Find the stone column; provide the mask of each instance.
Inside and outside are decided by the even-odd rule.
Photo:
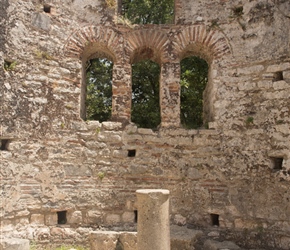
[[[141,189],[136,191],[137,199],[138,212],[137,235],[137,250],[147,250],[151,249],[158,250],[170,250],[170,238],[169,215],[169,190],[157,189]]]

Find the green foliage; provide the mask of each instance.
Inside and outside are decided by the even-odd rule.
[[[174,0],[137,0],[139,1],[131,0],[122,0],[122,15],[133,23],[136,24],[160,24],[173,23],[174,11]]]
[[[13,62],[5,60],[4,61],[4,70],[7,71],[12,71],[16,68],[17,62],[15,61],[11,61]]]
[[[159,86],[160,66],[156,63],[149,60],[145,60],[138,63],[132,65],[132,106],[131,119],[137,126],[145,128],[155,128],[159,125],[161,121],[159,103]]]
[[[103,59],[97,58],[98,59],[93,59],[88,62],[86,74],[86,84],[87,90],[86,88],[87,93],[86,98],[86,114],[87,120],[98,120],[101,122],[109,120],[111,116],[112,96],[112,75],[113,63],[107,59]]]
[[[208,79],[208,65],[206,61],[198,57],[193,56],[185,58],[181,61],[181,77],[180,81],[181,87],[181,124],[185,127],[190,129],[195,128],[201,127],[203,124],[203,92],[206,86]]]
[[[248,126],[252,124],[253,124],[254,120],[254,118],[250,116],[246,118],[246,126]]]
[[[97,174],[99,179],[102,181],[105,176],[105,173],[103,172],[98,172],[98,174]]]

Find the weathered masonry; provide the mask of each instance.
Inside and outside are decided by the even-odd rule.
[[[33,240],[43,244],[51,242],[86,242],[88,233],[93,229],[104,228],[135,229],[138,210],[135,194],[136,189],[168,189],[170,193],[170,223],[192,228],[198,227],[208,231],[214,226],[225,239],[237,239],[236,243],[245,248],[290,249],[290,72],[290,2],[286,0],[213,0],[203,1],[175,0],[174,23],[155,25],[129,25],[118,16],[119,1],[99,0],[41,0],[26,1],[2,0],[0,7],[0,70],[1,132],[0,136],[1,234],[6,237],[15,237]],[[160,102],[161,124],[156,131],[135,126],[131,121],[132,77],[132,64],[142,59],[150,59],[160,65]],[[208,82],[204,94],[204,121],[207,126],[201,129],[184,129],[180,124],[180,61],[187,56],[198,56],[207,61],[209,68]],[[112,116],[110,120],[102,123],[98,121],[85,121],[85,62],[90,59],[104,56],[114,62],[112,81]]]

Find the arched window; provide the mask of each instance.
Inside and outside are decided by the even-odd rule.
[[[181,87],[180,117],[182,126],[189,129],[195,129],[201,127],[207,127],[207,120],[204,114],[205,106],[204,108],[205,99],[204,93],[208,80],[208,65],[206,61],[201,58],[194,56],[184,58],[181,62],[181,77],[180,81]]]
[[[132,102],[131,121],[135,123],[138,127],[147,128],[157,128],[161,121],[160,115],[159,94],[159,87],[160,69],[160,65],[150,60],[143,60],[143,61],[132,64]]]
[[[173,23],[174,19],[174,0],[137,0],[139,1],[131,0],[119,0],[118,6],[119,10],[118,11],[124,18],[129,20],[133,24],[168,24]]]
[[[96,58],[88,60],[85,65],[85,84],[83,84],[82,95],[82,106],[81,117],[85,120],[97,120],[101,122],[109,120],[111,118],[112,102],[112,78],[113,62],[103,56],[102,58]]]

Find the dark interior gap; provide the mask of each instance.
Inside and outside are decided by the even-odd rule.
[[[51,13],[51,6],[47,5],[44,5],[43,7],[43,11],[46,13]]]
[[[137,223],[138,221],[138,211],[136,210],[134,210],[134,222]]]
[[[210,214],[212,226],[219,226],[219,215],[217,214]]]
[[[7,151],[8,150],[9,140],[7,139],[1,139],[0,142],[1,140],[0,150],[3,151]]]
[[[136,150],[135,149],[133,150],[128,150],[128,157],[135,157],[136,155]]]
[[[275,72],[274,75],[273,81],[279,81],[284,80],[283,75],[283,71],[277,71],[279,72]]]
[[[271,159],[273,163],[273,169],[274,171],[278,171],[282,170],[283,162],[283,157],[272,157]]]
[[[56,223],[61,224],[66,224],[67,222],[67,211],[58,211],[57,214],[57,220],[58,222]]]

